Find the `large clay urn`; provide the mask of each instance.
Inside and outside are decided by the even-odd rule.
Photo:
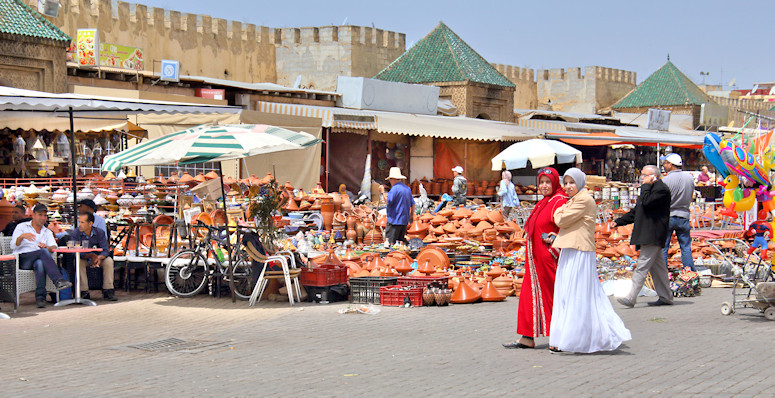
[[[14,206],[3,197],[0,201],[0,229],[4,228],[12,219],[12,213]]]
[[[320,212],[324,222],[324,228],[327,230],[331,230],[332,227],[335,208],[332,198],[329,196],[325,196],[320,198]]]
[[[355,215],[351,214],[349,214],[347,215],[346,224],[348,229],[355,229],[358,219]]]

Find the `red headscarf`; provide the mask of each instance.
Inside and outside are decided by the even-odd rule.
[[[534,215],[539,214],[543,208],[548,204],[551,199],[557,195],[559,195],[567,197],[560,183],[559,173],[553,167],[547,167],[540,170],[537,177],[537,187],[540,182],[541,175],[549,178],[552,187],[551,192],[548,196],[544,196],[535,206],[525,224],[525,229],[528,233],[532,233],[535,222]]]

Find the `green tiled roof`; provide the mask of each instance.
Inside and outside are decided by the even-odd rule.
[[[0,0],[0,33],[14,34],[58,41],[70,42],[71,38],[58,28],[45,19],[42,15],[25,4],[20,0]]]
[[[440,23],[436,28],[375,76],[376,79],[408,83],[458,82],[469,81],[508,87],[516,86],[493,67],[448,27],[444,23]]]
[[[632,108],[662,106],[699,105],[713,101],[703,91],[668,60],[666,64],[656,71],[624,97],[614,104],[611,108]]]

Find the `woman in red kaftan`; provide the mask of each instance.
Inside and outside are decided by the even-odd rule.
[[[538,180],[538,191],[545,197],[537,203],[525,224],[525,236],[527,244],[525,252],[525,272],[519,299],[517,334],[521,335],[520,339],[512,343],[502,344],[507,348],[535,348],[534,338],[541,335],[549,336],[553,303],[555,276],[559,254],[558,250],[551,248],[551,241],[542,239],[542,234],[557,235],[558,229],[553,220],[553,214],[560,207],[566,203],[568,199],[560,183],[558,172],[554,168],[548,167],[539,171]]]

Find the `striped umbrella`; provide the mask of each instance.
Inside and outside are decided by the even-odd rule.
[[[262,154],[290,150],[302,149],[321,142],[312,135],[267,125],[244,125],[201,125],[154,139],[140,144],[116,154],[106,157],[103,162],[102,170],[114,172],[125,166],[141,166],[171,164],[187,164],[230,160]]]

